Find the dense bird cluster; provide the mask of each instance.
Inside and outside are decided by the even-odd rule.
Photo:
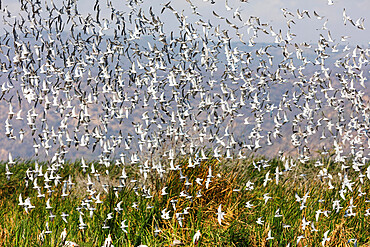
[[[94,205],[105,204],[94,185],[105,174],[99,174],[93,165],[88,165],[83,156],[91,152],[99,159],[99,167],[119,166],[122,171],[116,193],[124,186],[132,186],[136,193],[146,198],[152,197],[154,193],[144,186],[152,176],[162,177],[169,171],[179,172],[179,181],[189,188],[195,185],[183,173],[175,158],[188,156],[187,168],[195,168],[211,157],[225,160],[244,159],[255,153],[262,154],[270,149],[285,165],[269,171],[269,159],[254,164],[256,170],[264,174],[263,186],[272,183],[279,184],[279,177],[292,171],[312,158],[318,150],[324,155],[331,152],[335,163],[342,166],[339,175],[328,173],[327,167],[320,168],[320,179],[326,182],[329,189],[338,190],[340,196],[332,201],[332,211],[316,211],[316,219],[302,219],[302,228],[317,231],[315,224],[321,217],[338,212],[347,204],[346,217],[369,217],[370,211],[357,212],[353,200],[353,181],[359,178],[362,182],[370,179],[369,154],[369,104],[366,86],[368,71],[369,47],[348,43],[349,36],[333,37],[326,25],[328,20],[317,11],[280,9],[286,21],[286,31],[278,30],[257,16],[246,17],[240,7],[235,7],[225,0],[225,16],[212,9],[214,1],[208,1],[213,19],[205,19],[194,1],[187,0],[187,8],[191,9],[191,16],[186,16],[183,11],[175,9],[171,2],[145,9],[141,0],[129,0],[116,7],[109,1],[93,1],[93,11],[85,15],[79,12],[78,1],[69,0],[57,1],[20,0],[18,13],[11,13],[3,2],[1,11],[5,34],[0,38],[1,103],[7,105],[8,110],[5,122],[5,135],[10,143],[26,145],[33,150],[35,156],[47,158],[47,168],[37,164],[27,170],[24,182],[38,191],[37,199],[19,195],[19,204],[28,214],[33,208],[34,201],[49,197],[57,188],[61,188],[61,197],[68,197],[75,183],[72,177],[62,181],[59,175],[71,149],[81,160],[81,167],[88,180],[85,193],[93,198],[84,200],[77,209],[79,213],[79,229],[85,229],[95,210]],[[303,19],[321,21],[322,26],[316,43],[297,42],[293,26]],[[189,209],[176,210],[176,199],[171,199],[169,208],[161,208],[161,221],[176,218],[181,228]],[[364,18],[352,19],[344,8],[343,24],[365,31]],[[41,236],[51,233],[48,226],[54,217],[61,217],[67,225],[69,214],[55,215],[48,198],[45,207],[51,212]],[[206,189],[218,178],[209,166],[207,178],[198,178],[193,182]],[[178,30],[165,29],[166,19],[163,15],[171,16],[178,24]],[[127,166],[138,168],[142,177],[138,179],[130,178],[126,172]],[[308,191],[305,195],[296,195],[296,201],[304,210],[310,197]],[[9,157],[6,167],[6,176],[10,178],[15,162],[9,149]],[[223,206],[219,205],[215,217],[221,226],[224,220]],[[192,201],[195,197],[185,190],[177,197]],[[260,203],[268,205],[275,195],[266,193]],[[113,218],[110,212],[102,222],[102,229],[109,229],[108,221]],[[322,246],[330,241],[329,230],[322,233]],[[129,227],[127,219],[119,223],[124,235]],[[61,234],[62,243],[72,246],[72,242],[66,240],[67,232]],[[258,43],[259,36],[274,40],[270,43]],[[338,177],[341,185],[336,187],[332,183],[333,176]],[[113,246],[110,234],[103,246]],[[244,190],[254,190],[253,183],[247,183]],[[263,225],[265,216],[261,216],[255,223]],[[202,235],[199,230],[194,237],[195,244]],[[168,188],[164,187],[159,193],[166,197]],[[120,202],[113,209],[119,213],[122,209]],[[274,234],[270,229],[267,240],[274,239]],[[360,196],[369,196],[359,187]],[[278,209],[273,217],[283,217]],[[102,185],[107,193],[111,185]],[[134,203],[132,207],[140,211],[139,205]],[[196,197],[202,197],[203,191],[199,190]],[[245,206],[252,209],[254,205],[249,202]],[[242,7],[248,1],[238,1]],[[314,166],[321,167],[322,163],[318,161]],[[297,243],[306,236],[297,237]],[[289,228],[289,224],[283,223],[284,228]],[[329,0],[328,5],[336,4]],[[161,231],[156,225],[157,234]]]

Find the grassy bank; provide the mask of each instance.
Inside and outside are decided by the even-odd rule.
[[[8,181],[5,175],[5,164],[0,164],[0,235],[0,246],[58,246],[60,242],[60,235],[65,227],[68,233],[67,239],[75,242],[82,246],[101,246],[110,233],[116,246],[136,246],[140,244],[151,246],[168,246],[176,239],[181,241],[187,246],[193,246],[192,238],[196,231],[200,230],[202,234],[200,246],[285,246],[289,243],[293,246],[322,246],[323,235],[327,230],[330,239],[324,246],[354,246],[354,241],[349,243],[349,239],[357,239],[358,246],[370,246],[370,216],[364,216],[369,207],[370,182],[365,176],[362,183],[356,174],[347,174],[351,179],[353,192],[347,192],[344,200],[339,193],[341,186],[341,177],[338,173],[344,174],[338,165],[333,163],[328,159],[321,159],[323,166],[315,167],[315,160],[304,164],[298,164],[289,171],[284,170],[287,161],[273,160],[266,162],[256,159],[232,161],[209,159],[194,168],[188,168],[188,157],[177,161],[183,176],[188,179],[181,179],[178,171],[170,171],[161,178],[157,176],[148,176],[145,188],[141,187],[142,174],[129,167],[125,168],[128,178],[125,185],[118,187],[123,168],[113,165],[108,168],[109,175],[95,163],[96,173],[100,173],[99,182],[96,176],[91,175],[92,186],[96,192],[93,196],[86,196],[87,180],[86,175],[91,169],[84,174],[79,162],[67,164],[53,175],[60,175],[60,184],[51,183],[53,192],[49,194],[43,186],[44,177],[38,177],[37,183],[45,197],[38,197],[32,181],[26,187],[24,178],[28,168],[35,166],[33,161],[19,161],[10,169],[13,174]],[[25,200],[29,196],[34,207],[28,214],[18,205],[20,193]],[[68,180],[70,175],[74,184],[69,192],[69,196],[61,197],[63,181]],[[329,189],[327,176],[318,176],[324,167],[332,176],[331,183],[336,189]],[[221,203],[225,217],[220,226],[217,220],[217,209]],[[171,211],[169,220],[162,220],[160,211],[166,208]],[[184,208],[189,213],[183,214],[182,228],[176,218],[174,213],[184,212]],[[83,213],[82,219],[87,226],[84,230],[79,229],[79,212]],[[356,215],[350,217],[346,211],[352,201]],[[303,229],[302,218],[313,223],[317,231],[312,231],[311,223]],[[208,188],[204,185],[211,166],[212,178]],[[338,213],[333,207],[333,200],[339,200],[341,208]],[[305,203],[297,202],[297,196],[302,198],[307,192],[309,196]],[[40,238],[40,234],[44,231],[47,223],[51,233]],[[128,225],[126,234],[120,227],[124,219]],[[182,191],[186,191],[191,200],[179,196]],[[281,174],[276,185],[276,166]],[[68,214],[67,223],[61,217],[62,213]],[[167,195],[161,195],[161,189],[167,187]],[[46,209],[46,203],[49,198],[52,209]],[[111,186],[104,189],[103,184],[108,180]],[[325,211],[316,220],[318,210]],[[97,194],[103,203],[96,203]],[[45,173],[47,165],[40,162]],[[200,185],[196,181],[197,177],[203,179]],[[115,209],[120,201],[121,211]],[[267,239],[269,231],[274,239]],[[297,245],[297,236],[303,236]],[[273,197],[265,202],[265,196]],[[176,200],[175,211],[172,200]],[[108,213],[113,217],[107,220]],[[267,176],[271,179],[264,183]],[[254,206],[246,207],[247,203]],[[186,180],[192,185],[185,184]],[[149,189],[150,193],[143,193]],[[162,230],[157,233],[156,228]]]

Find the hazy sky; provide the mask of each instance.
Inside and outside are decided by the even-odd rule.
[[[370,8],[370,0],[334,0],[334,4],[329,6],[327,0],[249,0],[248,3],[244,3],[239,0],[228,0],[228,4],[233,10],[226,11],[225,0],[214,0],[216,4],[211,4],[211,0],[207,1],[201,0],[191,0],[194,5],[198,6],[197,11],[203,15],[200,17],[193,15],[189,3],[184,0],[172,0],[171,4],[176,10],[180,12],[184,9],[184,14],[189,17],[187,22],[193,22],[201,18],[205,21],[211,20],[211,23],[216,25],[220,24],[222,28],[227,28],[227,24],[223,20],[219,20],[211,13],[214,11],[218,14],[226,17],[238,26],[242,26],[242,22],[232,17],[235,10],[240,6],[239,10],[244,22],[251,16],[258,16],[263,23],[270,23],[277,32],[280,28],[285,34],[287,29],[286,20],[281,9],[285,8],[297,16],[296,10],[308,10],[312,19],[306,18],[299,20],[294,18],[296,24],[292,26],[291,32],[297,35],[294,41],[299,42],[305,41],[311,43],[316,43],[319,38],[319,33],[326,34],[327,31],[320,30],[326,19],[328,19],[327,26],[331,33],[334,40],[339,41],[342,36],[351,36],[348,40],[342,43],[367,45],[370,41],[370,22],[368,17]],[[178,29],[178,22],[170,11],[166,10],[161,16],[162,21],[166,22],[165,29],[168,31]],[[153,10],[156,14],[160,14],[163,4],[170,2],[167,0],[145,0],[141,6],[147,14],[149,6],[153,6]],[[361,17],[365,18],[365,30],[360,30],[347,22],[345,26],[343,22],[343,9],[346,8],[346,13],[355,21]],[[78,0],[79,4],[79,11],[85,15],[89,12],[93,12],[93,6],[96,0]],[[17,13],[19,6],[18,1],[12,0],[3,0],[3,6],[8,5],[9,10],[13,13]],[[125,0],[112,0],[113,5],[118,9],[128,12],[129,10]],[[264,41],[268,42],[273,41],[267,36],[261,35],[257,41]],[[312,14],[315,10],[320,16],[324,16],[323,20],[319,20]],[[102,0],[100,3],[102,7],[106,5],[106,0]],[[61,0],[54,0],[57,6],[60,6]],[[245,34],[244,39],[248,40],[246,29],[244,29]]]

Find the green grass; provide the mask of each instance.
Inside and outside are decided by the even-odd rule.
[[[107,194],[93,175],[94,187],[104,204],[95,204],[91,197],[86,195],[86,181],[79,162],[65,164],[63,169],[56,171],[54,175],[59,174],[61,183],[56,186],[51,182],[53,192],[49,195],[43,187],[45,177],[38,177],[37,182],[45,196],[38,199],[32,180],[26,188],[24,179],[26,171],[29,167],[34,168],[34,161],[18,161],[10,170],[14,173],[8,181],[5,176],[5,164],[0,164],[0,231],[0,246],[58,246],[60,242],[60,235],[65,227],[68,233],[68,240],[76,242],[81,246],[101,246],[110,233],[116,246],[136,246],[140,244],[151,246],[169,246],[175,238],[182,241],[187,246],[192,246],[192,238],[196,231],[200,230],[202,234],[200,246],[285,246],[289,243],[296,247],[297,236],[304,235],[298,246],[320,246],[325,231],[329,230],[330,241],[324,246],[354,246],[347,241],[355,237],[358,241],[358,246],[370,246],[370,217],[364,217],[365,210],[370,207],[365,197],[370,195],[370,182],[365,176],[363,184],[354,172],[348,174],[353,183],[353,193],[346,193],[346,201],[341,198],[337,189],[329,190],[325,178],[322,182],[317,175],[322,168],[327,167],[329,173],[333,175],[332,184],[339,189],[340,183],[337,175],[341,167],[327,159],[323,157],[324,167],[314,167],[315,159],[306,165],[299,164],[289,172],[283,172],[278,185],[275,184],[275,170],[278,165],[280,171],[284,170],[284,163],[277,159],[269,161],[269,167],[261,168],[260,172],[251,164],[259,159],[229,161],[225,160],[208,159],[195,168],[187,168],[187,157],[177,159],[177,163],[193,185],[187,188],[179,177],[179,171],[170,171],[161,178],[154,175],[149,175],[146,182],[146,189],[151,188],[152,199],[143,197],[138,182],[137,195],[133,189],[133,185],[128,181],[135,178],[142,181],[142,175],[131,167],[124,167],[129,177],[125,187],[118,190],[114,188],[122,171],[120,167],[113,165],[102,168],[96,163],[95,167],[101,175],[101,181],[110,179],[111,183]],[[183,227],[179,225],[172,212],[170,221],[161,219],[161,210],[165,208],[173,210],[170,201],[177,198],[176,212],[182,212],[186,207],[190,207],[189,214],[184,216]],[[61,198],[63,181],[71,175],[75,184],[67,198]],[[20,193],[25,200],[28,196],[35,207],[28,215],[18,203]],[[354,201],[356,217],[344,217],[345,211],[352,196]],[[295,197],[296,192],[301,197],[308,192],[310,196],[307,200],[306,207],[302,211]],[[301,226],[303,217],[314,223],[319,232],[311,232],[309,225],[304,232]],[[216,212],[220,203],[226,215],[221,227],[217,221]],[[79,217],[78,206],[84,214],[83,219],[87,226],[84,230],[78,229]],[[343,209],[338,213],[333,212],[332,203],[334,199],[340,200]],[[318,209],[331,211],[328,217],[321,215],[317,223],[315,219],[315,213]],[[204,186],[208,171],[211,165],[213,178],[208,189]],[[56,217],[51,221],[49,217],[49,210],[45,210],[46,202],[50,197],[52,212]],[[47,221],[52,234],[46,234],[42,242],[38,236],[45,228]],[[186,190],[193,198],[192,202],[179,196],[181,191]],[[120,228],[120,222],[125,219],[129,226],[127,235]],[[262,182],[269,170],[271,180],[265,188]],[[111,211],[113,218],[107,221],[108,229],[102,229],[103,223]],[[69,213],[68,224],[59,217],[62,212]],[[245,184],[249,181],[254,183],[254,190],[246,190]],[[272,197],[265,206],[263,196],[267,192]],[[114,210],[119,201],[124,210],[119,213]],[[166,196],[161,196],[160,192],[164,185],[168,187]],[[256,205],[251,209],[244,207],[247,200]],[[358,190],[359,186],[368,195],[360,197]],[[156,237],[154,231],[156,224],[162,231]],[[195,182],[195,178],[204,178],[203,184],[199,185]],[[283,217],[274,217],[275,211],[279,208]],[[265,221],[263,225],[255,224],[259,216]],[[266,241],[269,229],[272,233],[273,240]],[[96,208],[90,219],[88,207]],[[203,196],[197,199],[196,195],[201,188]],[[48,164],[39,162],[45,172]],[[131,207],[134,202],[138,203],[138,209]],[[291,228],[283,228],[283,224],[289,224]],[[147,209],[148,204],[154,208]],[[238,193],[233,189],[241,189]],[[319,203],[319,198],[325,202]]]

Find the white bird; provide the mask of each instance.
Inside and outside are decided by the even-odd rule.
[[[184,246],[184,242],[183,244],[180,240],[176,239],[174,239],[171,245],[170,246],[170,247],[177,246]]]
[[[283,173],[279,171],[279,167],[277,165],[275,173],[275,181],[277,186],[279,182],[279,176],[283,175]]]
[[[166,191],[167,187],[164,187],[161,191],[161,195],[163,196],[168,194]]]
[[[120,228],[121,228],[123,232],[128,233],[126,229],[127,227],[128,229],[128,225],[124,223],[127,221],[126,219],[122,221],[121,224]]]
[[[19,196],[19,201],[18,205],[21,206],[25,205],[24,204],[21,194]]]
[[[113,242],[111,236],[111,234],[109,234],[107,238],[106,238],[102,247],[114,247],[113,243],[112,245]]]
[[[49,209],[47,210],[51,209],[52,209],[52,208],[50,204],[50,199],[49,197],[46,203],[46,209]]]
[[[23,205],[25,206],[25,209],[26,213],[29,213],[29,209],[31,209],[35,208],[35,206],[31,204],[31,201],[29,197],[27,198],[26,199]]]
[[[325,246],[325,243],[330,241],[330,238],[328,238],[328,234],[330,231],[331,230],[327,230],[324,234],[324,237],[321,243],[322,243],[322,246]]]
[[[349,239],[347,243],[355,242],[354,243],[354,247],[357,247],[357,239]]]
[[[162,213],[161,216],[163,219],[167,220],[171,218],[169,214],[170,212],[170,210],[166,211],[168,210],[164,209],[160,212]]]
[[[270,193],[265,193],[263,196],[264,202],[265,200],[264,204],[266,205],[266,203],[269,202],[267,201],[273,197],[268,196],[269,194]]]
[[[264,224],[264,220],[263,222],[262,217],[259,217],[256,222],[257,224],[262,225]]]
[[[221,205],[221,203],[218,208],[217,216],[218,222],[221,226],[222,222],[223,218],[224,220],[224,215],[227,213],[222,212]]]
[[[8,164],[10,165],[14,165],[15,163],[15,162],[12,157],[12,155],[9,151],[8,158]]]
[[[201,234],[200,230],[197,230],[193,237],[193,243],[196,247],[197,246],[201,236]]]
[[[289,228],[291,227],[291,226],[287,224],[282,223],[283,228],[286,228],[284,229]]]
[[[312,220],[311,226],[312,230],[311,228],[311,232],[317,232],[318,231],[315,226],[313,221]]]
[[[302,222],[302,230],[304,231],[306,227],[307,226],[312,222],[310,221],[306,221],[305,217],[303,217]]]
[[[119,201],[114,209],[118,212],[122,211],[124,209],[120,207],[122,206],[120,205],[124,202],[123,201],[120,201],[120,203]]]
[[[281,217],[284,215],[280,214],[280,208],[278,208],[275,213],[274,217]]]
[[[80,246],[76,243],[71,241],[65,241],[63,247],[78,247]]]
[[[155,226],[155,230],[154,231],[156,237],[162,230],[159,228],[157,224]]]
[[[266,186],[269,180],[270,182],[271,180],[269,177],[270,171],[268,171],[265,176],[264,183],[263,181],[263,186],[266,187]]]
[[[300,241],[301,240],[305,238],[305,236],[303,235],[301,235],[297,237],[297,243],[296,241],[297,247]]]
[[[62,244],[65,242],[67,235],[67,231],[65,227],[60,236]]]
[[[250,209],[253,208],[254,205],[252,203],[251,204],[249,200],[247,203],[246,201],[245,207]]]
[[[67,217],[70,215],[64,212],[62,212],[61,216],[63,221],[66,223],[68,223],[67,218]]]
[[[227,11],[233,10],[232,9],[228,4],[228,0],[225,0],[225,7]]]
[[[83,229],[87,226],[83,221],[82,215],[80,212],[79,217],[79,221],[80,225],[79,223],[79,229]]]
[[[272,237],[271,232],[271,230],[269,230],[268,234],[268,238],[267,236],[266,241],[274,239],[274,237]]]

